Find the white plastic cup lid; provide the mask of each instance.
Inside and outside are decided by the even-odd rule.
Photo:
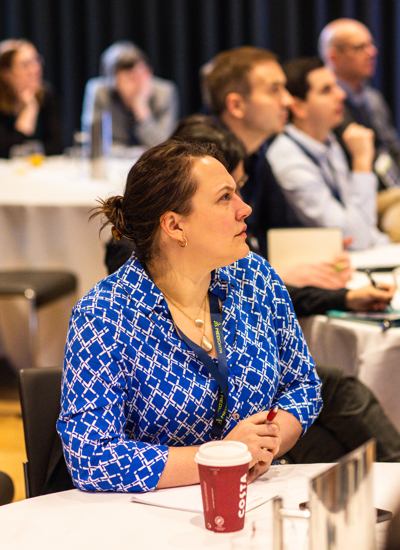
[[[247,445],[241,442],[233,441],[213,441],[201,445],[195,457],[195,461],[199,464],[210,466],[232,466],[250,463],[252,456],[248,449]]]

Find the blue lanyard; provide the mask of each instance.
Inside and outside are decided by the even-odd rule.
[[[318,159],[312,154],[295,138],[291,135],[286,132],[284,134],[295,143],[312,162],[320,169],[322,178],[336,199],[343,204],[340,196],[338,187],[337,187],[335,171],[328,157],[326,157],[328,165],[332,173],[333,182],[329,180],[324,172],[323,167]]]
[[[218,368],[215,364],[211,357],[207,355],[206,351],[192,341],[180,331],[178,331],[182,339],[186,344],[197,356],[217,382],[219,387],[218,392],[217,406],[215,411],[211,435],[211,439],[219,439],[222,435],[223,429],[226,423],[227,409],[228,385],[228,369],[224,339],[222,325],[222,317],[217,296],[209,292],[211,320],[218,361]]]

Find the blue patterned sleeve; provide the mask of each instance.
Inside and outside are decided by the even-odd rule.
[[[124,349],[116,345],[113,335],[115,328],[109,320],[103,320],[100,313],[82,312],[76,307],[71,318],[65,353],[61,406],[61,411],[57,426],[63,445],[66,462],[75,485],[81,489],[89,491],[104,491],[137,492],[155,489],[163,470],[168,456],[168,447],[129,439],[125,432],[128,385],[122,365]]]
[[[269,301],[269,307],[271,311],[279,354],[280,374],[278,389],[273,403],[278,403],[279,407],[295,415],[303,426],[303,435],[318,416],[322,407],[321,388],[321,382],[316,372],[315,365],[294,311],[288,292],[276,272],[265,262],[261,270],[261,274],[266,284]]]

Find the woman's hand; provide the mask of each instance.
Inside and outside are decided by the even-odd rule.
[[[40,106],[36,96],[37,88],[27,87],[19,93],[19,100],[22,107],[15,122],[15,129],[29,137],[35,133],[38,115],[39,114]]]
[[[37,92],[39,91],[35,85],[35,87],[31,86],[27,86],[18,94],[18,98],[23,107],[34,106],[39,107],[39,104],[37,98]]]
[[[245,419],[238,423],[224,439],[229,440],[239,441],[246,444],[252,456],[249,469],[249,483],[268,470],[274,457],[279,451],[281,443],[281,435],[278,423],[266,423],[268,411],[262,411]]]

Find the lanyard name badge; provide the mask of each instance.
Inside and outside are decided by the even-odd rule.
[[[321,175],[325,183],[331,191],[336,200],[343,203],[342,199],[340,195],[336,180],[336,174],[334,169],[327,155],[326,160],[330,170],[331,174],[332,180],[328,178],[320,161],[312,154],[296,139],[291,135],[288,132],[283,133],[296,144],[302,151],[320,170]]]
[[[219,308],[219,304],[217,296],[209,292],[209,296],[211,317],[211,321],[216,348],[218,361],[218,368],[215,364],[212,358],[207,355],[206,351],[186,337],[183,333],[179,331],[181,337],[188,347],[194,352],[217,382],[219,387],[218,390],[217,407],[215,412],[211,434],[211,439],[218,439],[221,437],[226,420],[227,412],[228,382],[228,370],[225,346],[222,327],[222,315]]]

